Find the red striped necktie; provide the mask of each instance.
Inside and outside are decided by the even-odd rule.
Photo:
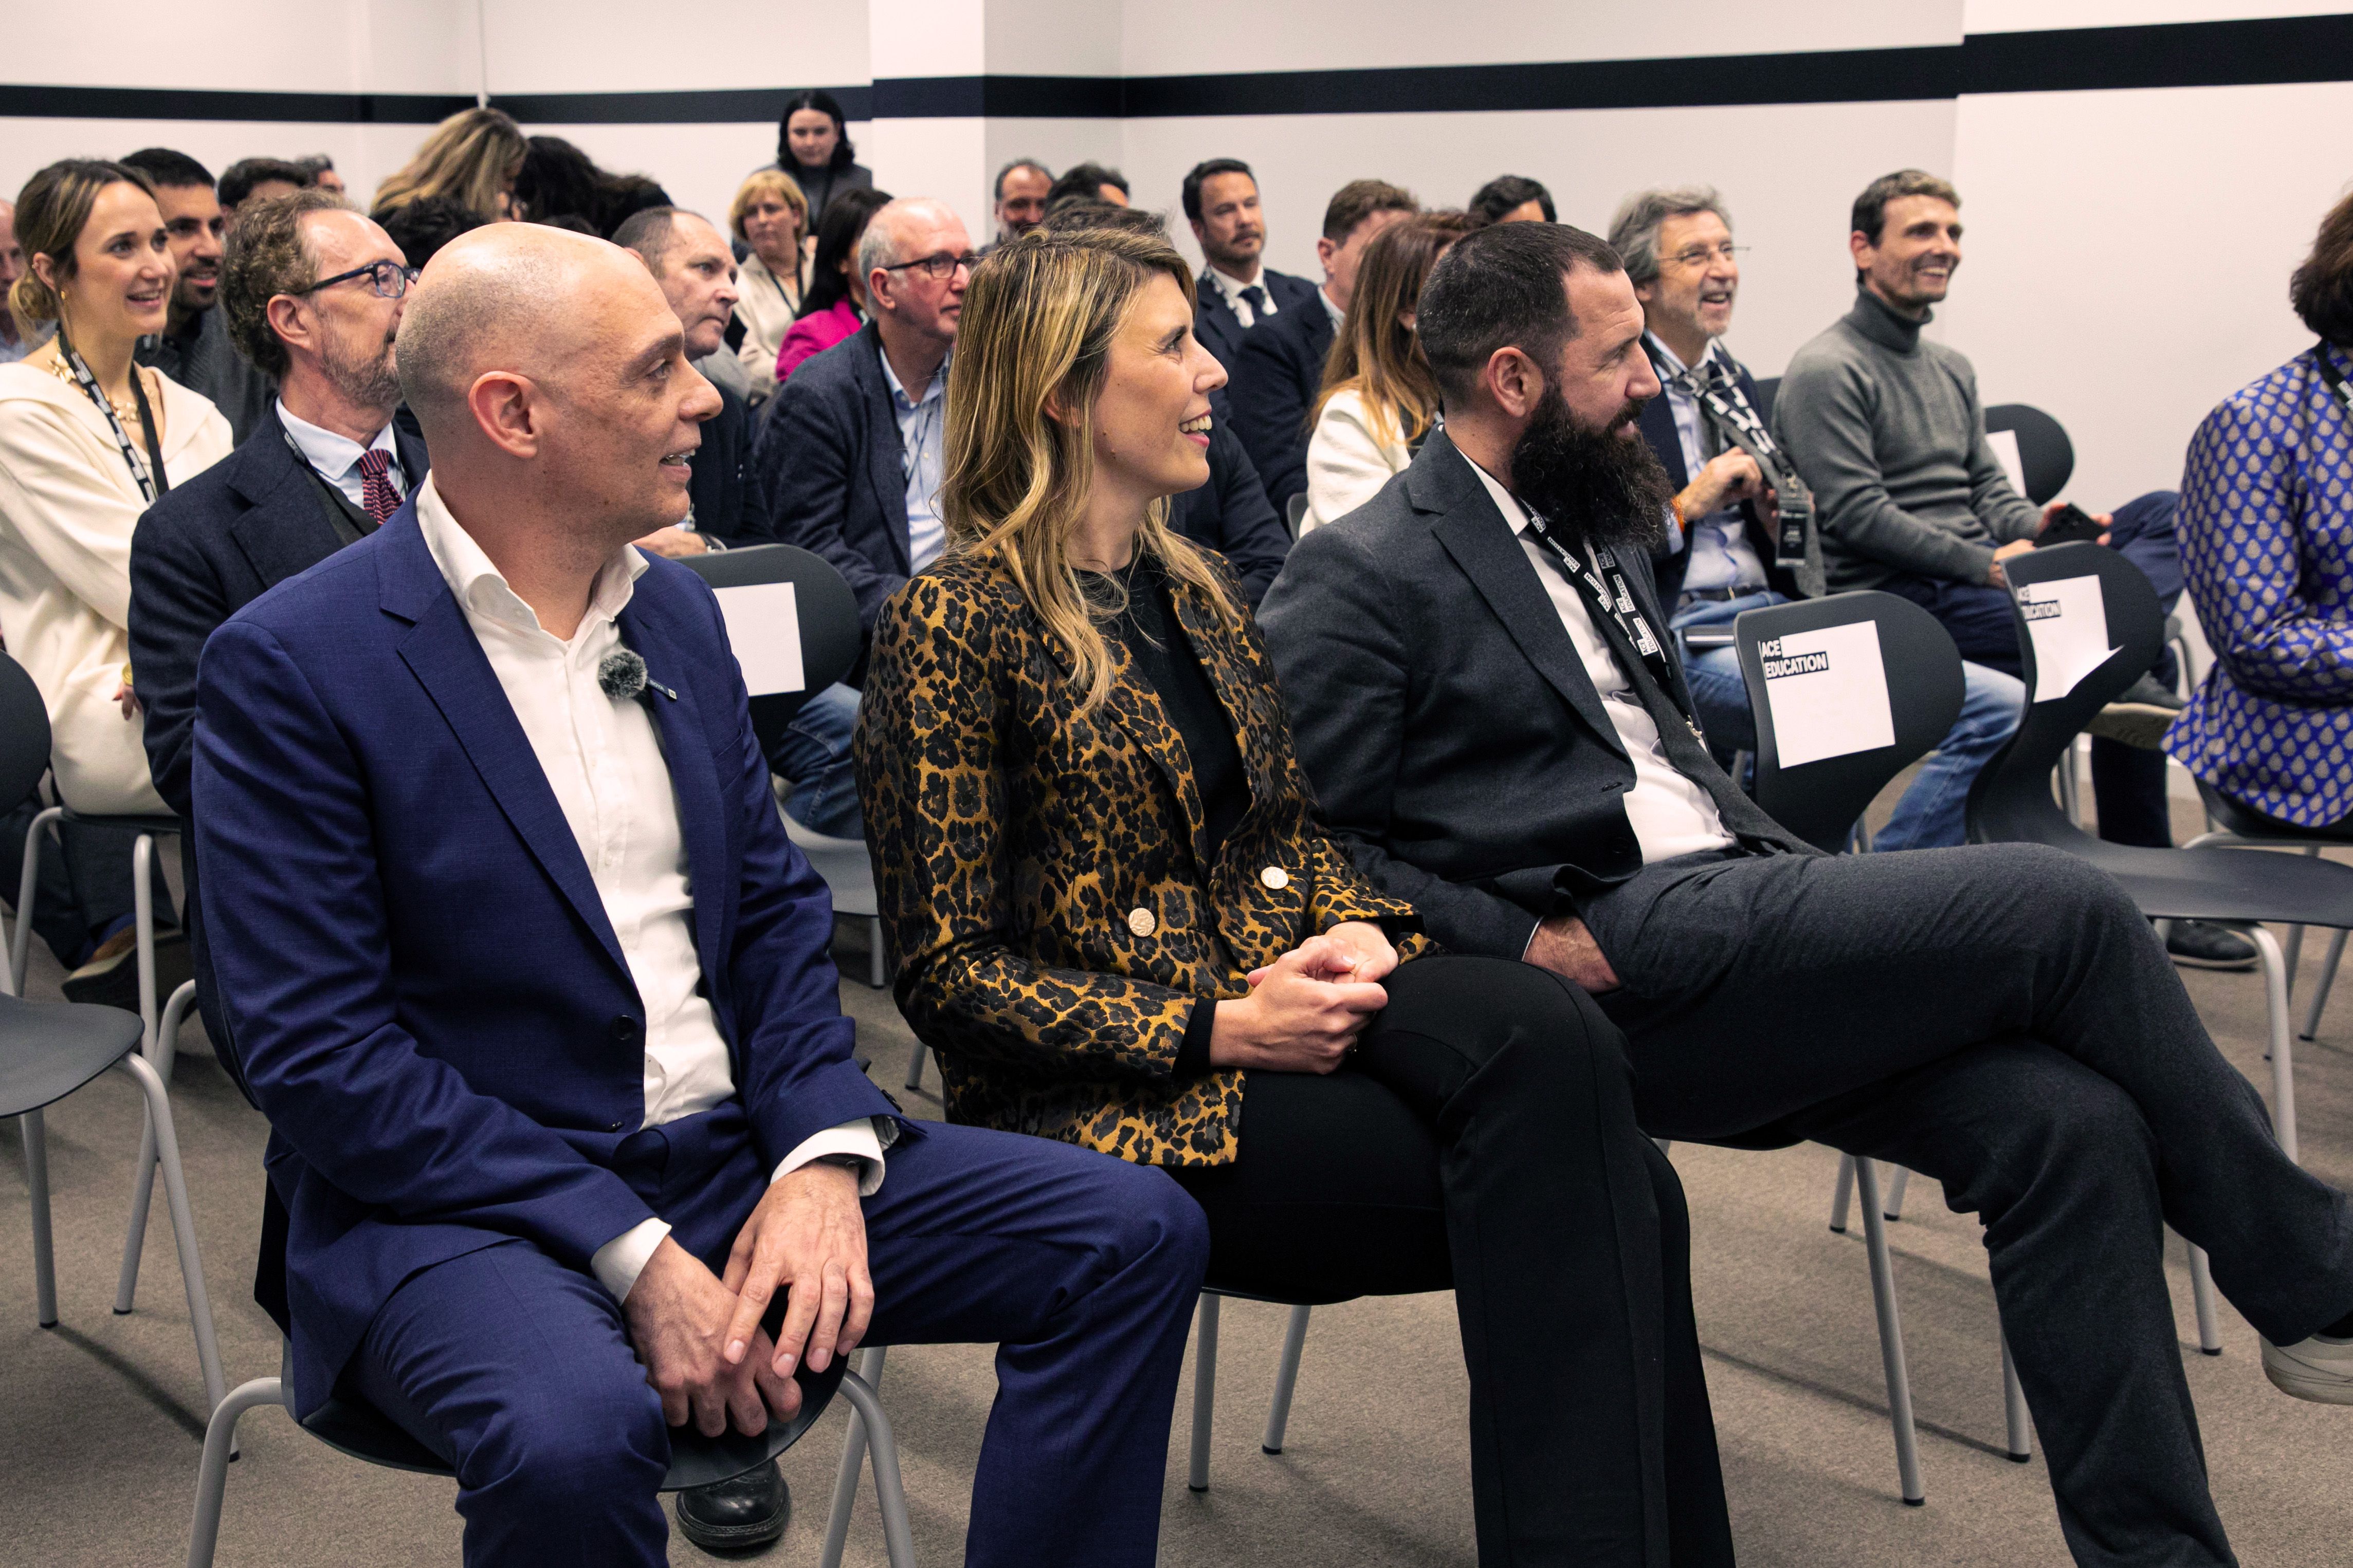
[[[358,465],[363,481],[363,507],[373,522],[380,527],[399,507],[402,499],[387,475],[393,454],[381,447],[374,447],[363,453]]]

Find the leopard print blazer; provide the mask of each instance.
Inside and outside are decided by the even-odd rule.
[[[909,582],[879,613],[854,748],[896,998],[918,1037],[936,1053],[951,1121],[1057,1138],[1146,1164],[1203,1166],[1235,1159],[1244,1081],[1233,1068],[1179,1082],[1174,1069],[1196,999],[1246,996],[1247,973],[1342,921],[1381,921],[1409,930],[1412,907],[1377,893],[1318,823],[1309,784],[1294,758],[1276,676],[1253,622],[1229,628],[1200,591],[1171,578],[1176,615],[1235,730],[1251,802],[1213,862],[1207,853],[1203,805],[1178,733],[1121,646],[1108,700],[1082,720],[1065,662],[1008,574],[988,559],[951,559]],[[1211,555],[1230,601],[1242,602],[1238,579]],[[1427,944],[1403,934],[1401,957]]]

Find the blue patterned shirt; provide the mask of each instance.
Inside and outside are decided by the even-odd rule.
[[[2177,523],[2187,584],[2218,661],[2167,739],[2167,750],[2196,776],[2274,817],[2309,827],[2331,824],[2353,815],[2353,418],[2318,373],[2316,348],[2225,399],[2202,423],[2190,444]],[[2339,372],[2353,378],[2353,355],[2333,347],[2327,350]]]

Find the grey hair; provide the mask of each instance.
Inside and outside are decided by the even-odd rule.
[[[1623,260],[1629,281],[1638,287],[1656,281],[1661,270],[1657,247],[1658,231],[1668,218],[1712,211],[1730,230],[1735,222],[1717,191],[1710,185],[1695,184],[1647,189],[1630,195],[1619,207],[1609,231],[1609,242]]]
[[[877,268],[887,268],[907,259],[899,253],[900,240],[898,219],[922,205],[944,208],[944,204],[930,197],[904,197],[892,200],[876,210],[860,238],[856,263],[860,282],[864,285]]]

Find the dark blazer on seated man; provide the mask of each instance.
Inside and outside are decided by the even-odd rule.
[[[729,548],[772,542],[766,500],[752,461],[756,422],[744,399],[730,388],[712,383],[723,402],[722,413],[701,426],[702,445],[691,458],[690,496],[696,530]]]
[[[1292,542],[1287,524],[1271,505],[1242,445],[1226,420],[1213,421],[1208,456],[1211,477],[1203,487],[1174,497],[1169,523],[1181,536],[1224,555],[1240,580],[1245,595],[1254,608],[1280,570]]]
[[[1302,307],[1289,307],[1245,334],[1239,355],[1229,365],[1230,384],[1226,390],[1239,432],[1273,505],[1280,514],[1291,495],[1306,490],[1306,457],[1310,436],[1309,416],[1322,385],[1325,363],[1337,330],[1320,290],[1313,290]]]
[[[760,428],[753,459],[754,480],[765,494],[772,538],[813,551],[839,569],[858,599],[862,630],[870,634],[881,605],[913,573],[902,446],[891,393],[881,370],[880,328],[871,320],[859,332],[804,363],[780,389]]]
[[[1218,279],[1206,266],[1197,279],[1196,336],[1230,374],[1234,373],[1243,342],[1256,327],[1314,304],[1318,287],[1307,279],[1262,267],[1258,285],[1276,307],[1271,314],[1254,312],[1251,326],[1245,327]]]

